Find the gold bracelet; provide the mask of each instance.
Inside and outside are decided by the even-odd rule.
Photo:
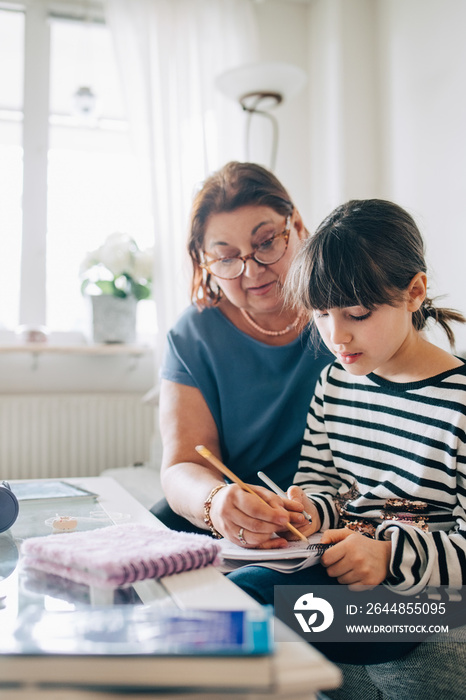
[[[213,498],[217,492],[227,485],[226,483],[222,483],[212,489],[208,497],[204,503],[204,521],[210,530],[211,534],[216,538],[219,539],[223,537],[215,528],[213,524],[210,516],[210,512]]]

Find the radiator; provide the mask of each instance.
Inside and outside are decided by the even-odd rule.
[[[46,477],[89,476],[99,475],[103,470],[148,461],[150,454],[150,445],[155,425],[154,406],[142,403],[140,394],[113,394],[37,394],[33,395],[5,394],[0,395],[0,479],[12,479]]]

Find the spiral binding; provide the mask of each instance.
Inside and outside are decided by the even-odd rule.
[[[328,549],[334,545],[334,543],[330,543],[326,544],[322,543],[315,543],[313,544],[309,544],[307,548],[309,550],[315,552],[320,556],[321,555]]]

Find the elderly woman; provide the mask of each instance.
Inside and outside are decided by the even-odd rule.
[[[188,249],[193,264],[192,303],[168,334],[166,353],[161,371],[160,422],[163,445],[162,484],[167,501],[155,505],[151,511],[171,528],[181,530],[199,529],[249,547],[286,546],[285,538],[271,539],[272,534],[284,530],[287,523],[302,524],[302,505],[284,502],[258,483],[257,470],[261,470],[286,489],[296,471],[307,409],[318,375],[331,356],[316,354],[309,341],[308,327],[294,309],[284,305],[281,289],[291,262],[302,239],[309,235],[284,186],[268,171],[256,164],[232,162],[208,178],[194,200]],[[267,505],[234,484],[226,484],[222,476],[196,452],[195,445],[203,444],[267,500]]]

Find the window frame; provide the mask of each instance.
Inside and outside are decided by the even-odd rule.
[[[24,77],[23,128],[23,196],[22,219],[22,250],[21,257],[19,325],[46,325],[46,246],[47,224],[47,169],[49,114],[49,91],[50,30],[46,3],[40,2],[26,6],[25,18]]]
[[[47,182],[49,134],[50,72],[50,47],[51,35],[49,18],[105,23],[104,5],[100,0],[48,0],[11,0],[4,2],[0,0],[0,9],[24,13],[24,67],[22,136],[23,154],[23,177],[19,325],[46,325],[47,303],[46,295],[47,241]],[[62,339],[68,335],[71,343],[76,341],[76,331],[60,331]]]

